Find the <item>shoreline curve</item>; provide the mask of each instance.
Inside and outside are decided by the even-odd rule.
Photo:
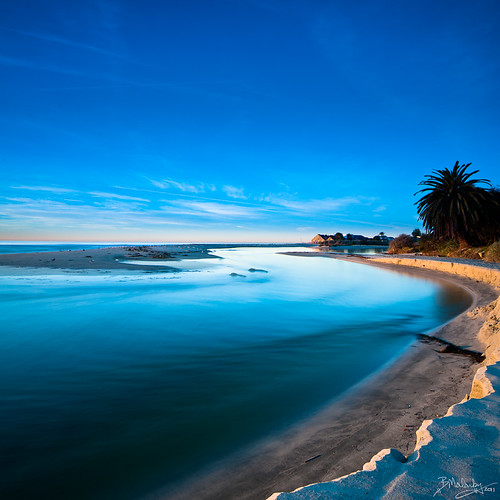
[[[445,415],[425,419],[417,430],[414,450],[410,455],[392,447],[382,449],[371,457],[360,469],[333,479],[300,487],[289,493],[274,493],[268,500],[291,500],[319,498],[335,498],[356,495],[392,499],[440,496],[452,498],[474,494],[495,494],[500,470],[500,420],[498,409],[500,405],[500,297],[500,271],[497,266],[476,266],[469,264],[395,256],[364,259],[362,263],[385,266],[407,266],[432,272],[446,272],[490,285],[495,288],[496,296],[491,302],[484,305],[475,304],[459,317],[466,315],[479,321],[480,327],[476,335],[476,340],[484,350],[484,360],[475,372],[470,391],[461,399],[450,406]]]
[[[485,362],[477,371],[477,364],[462,356],[436,353],[436,346],[417,342],[397,358],[386,364],[366,381],[356,385],[340,403],[322,410],[318,414],[296,426],[276,440],[256,447],[254,455],[237,457],[220,473],[201,474],[191,487],[151,498],[195,498],[204,499],[234,498],[263,499],[274,493],[273,498],[283,495],[307,494],[303,485],[333,480],[337,486],[346,478],[353,478],[368,463],[375,473],[392,460],[401,466],[400,458],[410,454],[418,438],[424,443],[433,427],[425,423],[450,411],[450,407],[466,394],[472,400],[480,395],[489,397],[495,384],[491,370],[486,371]],[[489,343],[487,361],[495,355],[492,338],[496,338],[498,359],[498,330],[491,330],[492,317],[500,318],[498,291],[500,285],[500,269],[491,274],[485,271],[467,270],[468,277],[460,276],[464,269],[454,263],[442,263],[446,269],[434,269],[426,259],[421,269],[415,263],[417,259],[405,257],[361,257],[303,252],[303,256],[334,258],[450,282],[467,290],[473,295],[473,304],[463,313],[432,332],[453,343],[482,351]],[[91,251],[93,262],[88,258],[89,252],[54,253],[54,255],[18,254],[0,259],[0,264],[24,267],[95,269],[128,268],[116,262],[117,256],[124,253],[136,253],[134,248],[124,249],[114,247]],[[189,258],[210,258],[206,248],[180,247],[175,251],[169,246],[170,259],[177,262]],[[138,258],[150,257],[150,251],[144,251]],[[277,494],[276,491],[292,491],[299,489],[296,493]],[[484,281],[477,278],[486,272],[488,276]],[[292,496],[291,498],[311,498],[307,496]],[[292,255],[302,255],[298,252],[286,252]]]
[[[291,491],[308,484],[331,480],[361,469],[366,462],[383,448],[390,447],[402,449],[409,454],[416,443],[416,431],[424,420],[446,413],[450,406],[468,393],[477,365],[465,356],[436,353],[435,345],[416,342],[399,356],[353,388],[330,405],[276,437],[274,441],[265,440],[254,447],[217,464],[176,488],[150,497],[180,500],[196,497],[202,499],[236,498],[240,499],[263,499],[277,491]],[[331,257],[366,264],[435,280],[443,280],[467,289],[473,294],[475,302],[470,308],[434,332],[445,340],[479,350],[481,345],[476,339],[481,323],[478,316],[471,317],[472,309],[489,304],[498,295],[492,287],[484,283],[446,273],[373,262],[369,259],[308,252],[286,252],[286,254],[311,257]]]

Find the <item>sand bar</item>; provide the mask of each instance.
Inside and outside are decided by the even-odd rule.
[[[186,259],[193,259],[216,258],[209,253],[207,246],[189,245],[144,245],[142,246],[123,246],[49,252],[9,254],[0,254],[0,265],[25,268],[41,268],[79,270],[110,270],[114,269],[131,270],[144,270],[144,266],[140,266],[141,262],[153,260],[160,265],[164,262],[164,266],[155,266],[156,271],[173,269],[168,264]],[[137,261],[137,264],[131,264],[120,261]]]

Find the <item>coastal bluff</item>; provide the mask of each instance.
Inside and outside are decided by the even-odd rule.
[[[476,371],[470,392],[463,400],[450,407],[444,417],[424,420],[416,434],[416,444],[412,453],[406,456],[398,450],[388,448],[382,450],[365,463],[362,469],[332,480],[301,487],[290,493],[274,493],[268,500],[295,500],[341,498],[383,498],[387,499],[444,498],[459,498],[478,495],[493,498],[500,498],[500,297],[500,271],[497,266],[482,265],[398,256],[369,258],[368,262],[423,268],[463,276],[486,283],[496,289],[497,298],[489,304],[471,310],[466,314],[483,322],[477,337],[484,349],[485,360]]]
[[[389,257],[385,256],[383,257],[371,257],[369,262],[378,262],[384,264],[393,264],[403,266],[407,266],[444,272],[480,281],[492,286],[500,291],[500,266],[493,264],[484,264],[480,261],[476,264],[466,263],[451,259],[446,260],[431,258],[427,258],[408,256],[397,256]]]

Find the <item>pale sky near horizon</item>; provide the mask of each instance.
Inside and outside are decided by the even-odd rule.
[[[270,241],[307,242],[317,233],[351,232],[372,236],[382,231],[393,236],[420,227],[414,204],[419,181],[433,170],[468,162],[495,185],[499,185],[500,135],[500,3],[496,1],[450,1],[202,0],[131,1],[93,0],[80,2],[19,0],[0,3],[0,170],[0,240],[184,241],[213,242]]]

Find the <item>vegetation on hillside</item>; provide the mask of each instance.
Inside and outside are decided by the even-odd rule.
[[[387,237],[383,231],[371,238],[361,235],[354,235],[349,233],[344,236],[342,233],[338,232],[334,234],[318,234],[310,241],[321,246],[327,246],[331,247],[338,246],[349,246],[354,245],[359,246],[374,245],[386,246],[392,238]]]
[[[416,244],[417,242],[415,238],[407,234],[401,234],[390,242],[389,246],[388,253],[392,254],[405,253],[411,253],[415,252],[416,248]]]

